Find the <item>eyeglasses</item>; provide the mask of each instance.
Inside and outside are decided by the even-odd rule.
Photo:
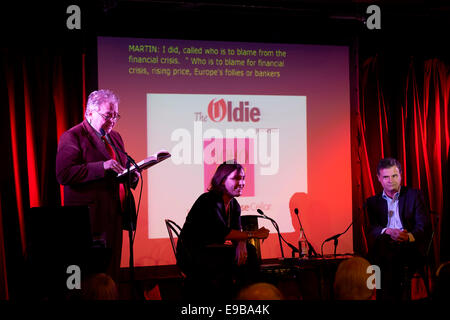
[[[96,110],[93,110],[98,114],[106,121],[110,120],[114,120],[116,121],[120,120],[121,116],[119,114],[113,115],[107,115],[100,113]]]

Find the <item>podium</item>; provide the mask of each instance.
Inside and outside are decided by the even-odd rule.
[[[258,230],[258,217],[260,217],[261,216],[251,215],[243,215],[245,216],[241,216],[241,221],[242,229],[245,231],[254,231]],[[256,238],[252,238],[248,240],[247,241],[247,242],[255,247],[256,251],[259,261],[261,261],[261,255],[260,240]]]
[[[69,276],[67,272],[69,266],[79,266],[82,276],[93,273],[105,272],[109,263],[111,254],[110,249],[98,246],[92,238],[89,206],[66,206],[62,207],[33,207],[25,212],[25,222],[27,234],[27,254],[26,258],[28,293],[32,299],[45,300],[64,300],[71,292],[67,286],[67,280]]]

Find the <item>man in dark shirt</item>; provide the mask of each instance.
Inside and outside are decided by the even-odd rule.
[[[405,186],[401,186],[401,177],[402,171],[400,163],[395,159],[388,158],[380,160],[377,169],[377,176],[380,183],[383,187],[383,192],[367,199],[367,209],[369,221],[369,258],[373,264],[378,265],[381,270],[381,290],[377,290],[377,298],[393,300],[401,299],[405,292],[404,287],[405,283],[411,274],[406,274],[415,271],[423,262],[427,240],[427,234],[429,223],[429,213],[422,194],[419,190],[411,189]]]

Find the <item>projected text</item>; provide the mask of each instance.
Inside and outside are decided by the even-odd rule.
[[[286,63],[287,52],[280,49],[272,50],[261,48],[251,50],[237,47],[231,48],[196,47],[189,47],[146,44],[128,44],[128,50],[129,54],[128,59],[128,73],[132,75],[143,75],[155,77],[230,77],[263,78],[280,78]]]

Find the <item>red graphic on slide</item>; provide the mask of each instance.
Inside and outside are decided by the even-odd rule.
[[[233,106],[233,101],[225,101],[223,98],[215,102],[216,99],[211,100],[208,105],[208,115],[211,120],[215,122],[220,122],[225,119],[229,122],[260,122],[261,110],[257,107],[251,107],[249,101],[239,101],[238,106]]]
[[[250,197],[255,196],[254,149],[254,140],[250,138],[212,138],[210,139],[204,139],[203,144],[204,183],[204,190],[206,192],[210,185],[211,180],[217,168],[223,161],[236,159],[243,167],[245,172],[245,186],[241,196],[246,197]]]
[[[216,122],[220,122],[221,121],[225,118],[226,112],[226,103],[224,99],[220,99],[220,100],[215,102],[215,98],[211,100],[208,106],[208,115],[212,121]]]

